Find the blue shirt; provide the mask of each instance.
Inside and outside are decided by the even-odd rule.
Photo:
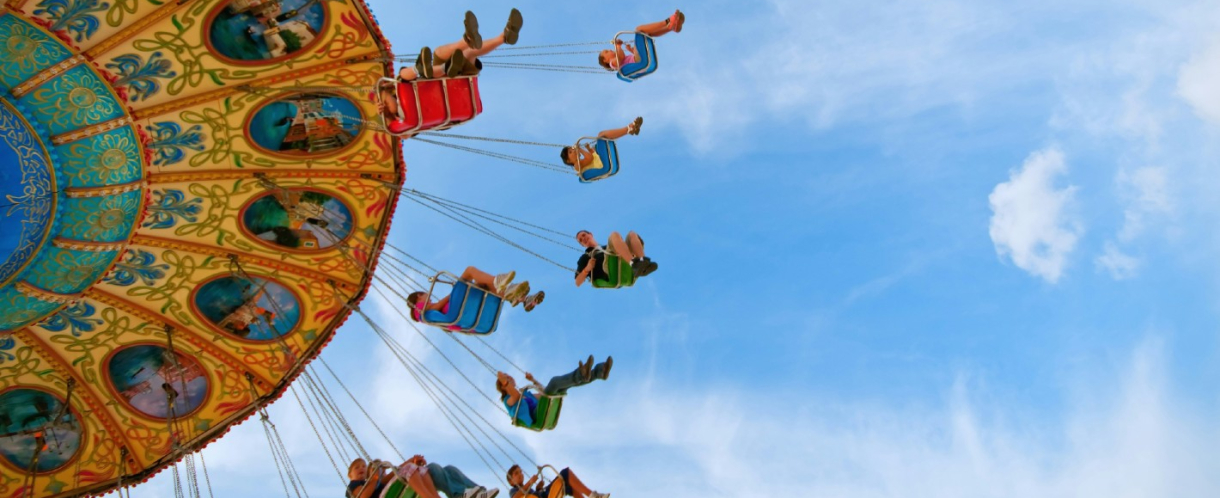
[[[538,401],[535,395],[529,391],[522,391],[521,399],[526,402],[526,406],[516,412],[516,420],[521,424],[527,426],[532,426],[534,421],[534,415]],[[506,396],[502,399],[511,418],[514,412],[516,404],[509,404],[509,398]]]

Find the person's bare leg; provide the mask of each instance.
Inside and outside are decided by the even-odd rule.
[[[636,31],[646,34],[653,37],[658,37],[666,34],[672,32],[672,28],[669,24],[668,20],[663,21],[648,23],[637,26]]]
[[[578,479],[574,472],[568,469],[568,477],[567,482],[568,486],[573,492],[572,496],[579,497],[584,497],[591,494],[592,490],[586,486],[583,482]]]
[[[609,243],[614,250],[620,257],[631,260],[642,257],[642,253],[638,254],[634,252],[628,243],[624,241],[623,237],[617,232],[612,232],[609,237]]]
[[[624,136],[631,132],[632,125],[629,126],[606,130],[600,132],[596,135],[599,138],[610,140],[615,140]]]
[[[478,286],[490,289],[495,289],[495,277],[472,266],[468,266],[461,276],[461,279],[474,281]]]
[[[429,476],[426,472],[417,472],[413,474],[408,478],[408,482],[418,495],[424,498],[441,498],[431,481]]]
[[[467,47],[463,49],[463,55],[470,61],[487,54],[493,51],[504,43],[503,33],[491,38],[484,38],[483,47],[479,49],[475,49]]]
[[[463,39],[458,41],[440,46],[433,49],[433,55],[434,61],[448,61],[454,52],[459,50],[464,51],[464,56],[466,50],[470,50],[469,46]],[[486,48],[486,40],[484,45]]]
[[[642,258],[645,257],[644,246],[642,240],[635,231],[629,231],[626,241],[629,248],[634,256]]]
[[[414,69],[409,67],[402,67],[398,75],[398,78],[403,81],[412,81],[418,78],[418,75]]]

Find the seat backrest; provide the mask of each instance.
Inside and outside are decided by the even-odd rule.
[[[450,293],[448,310],[444,313],[434,310],[426,311],[423,317],[423,322],[433,325],[451,325],[457,323],[462,315],[467,299],[470,294],[471,287],[464,281],[459,280],[454,283]]]
[[[652,37],[642,33],[635,33],[635,45],[639,56],[635,62],[622,65],[617,72],[618,78],[624,81],[631,82],[641,77],[646,76],[654,72],[658,66],[658,61],[655,47],[655,43]]]
[[[538,430],[551,430],[556,427],[562,407],[563,401],[563,397],[542,395],[539,398],[534,417],[534,423],[531,429]]]
[[[587,169],[581,172],[579,178],[582,183],[587,183],[607,178],[616,174],[619,169],[619,158],[615,141],[599,138],[596,141],[594,148],[602,163],[602,168],[596,169]]]
[[[631,268],[630,262],[617,256],[606,255],[606,272],[609,278],[605,280],[599,279],[594,279],[593,284],[595,288],[610,288],[629,287],[633,285],[635,281],[634,273]]]
[[[469,331],[470,333],[481,334],[490,334],[496,330],[503,302],[502,297],[489,293],[485,293],[477,320],[475,324]]]
[[[405,482],[402,481],[396,477],[394,477],[389,484],[386,485],[379,498],[418,498],[416,491]]]

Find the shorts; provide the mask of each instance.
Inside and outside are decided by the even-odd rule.
[[[554,491],[554,487],[558,485],[562,486],[563,492],[560,496],[574,496],[574,493],[569,483],[570,476],[570,472],[569,468],[564,468],[559,472],[560,476],[549,484],[547,488],[547,495],[548,497],[552,495]]]

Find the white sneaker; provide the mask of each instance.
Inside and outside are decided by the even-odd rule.
[[[503,295],[511,282],[515,277],[515,271],[511,271],[496,276],[494,280],[495,293]]]
[[[499,488],[493,488],[489,490],[485,489],[483,494],[477,498],[495,498],[499,492]]]
[[[466,489],[461,498],[475,498],[486,489],[480,486],[477,486]]]
[[[590,491],[590,492],[587,498],[609,498],[611,494],[607,493],[601,493],[594,491]]]
[[[521,302],[530,291],[530,285],[528,281],[510,285],[503,295],[503,299],[515,306]]]

